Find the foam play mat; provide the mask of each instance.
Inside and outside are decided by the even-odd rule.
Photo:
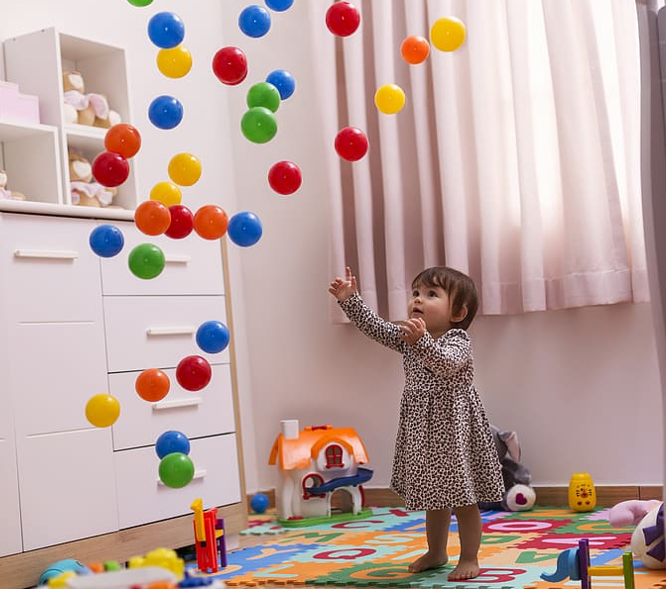
[[[539,577],[542,572],[554,573],[561,551],[576,548],[580,539],[588,538],[592,566],[622,565],[622,554],[629,549],[632,528],[621,529],[610,527],[607,510],[600,509],[589,513],[575,513],[565,508],[537,507],[531,511],[520,513],[484,512],[482,545],[479,556],[481,574],[473,580],[448,582],[447,577],[457,561],[460,549],[455,517],[452,522],[449,543],[450,564],[438,569],[415,574],[408,573],[407,566],[425,551],[425,513],[405,511],[401,508],[374,508],[371,516],[365,519],[299,528],[283,528],[276,522],[274,514],[250,515],[250,526],[241,535],[265,535],[263,544],[228,553],[228,567],[208,577],[222,580],[229,587],[254,587],[259,585],[415,588],[580,588],[580,581],[546,582]],[[635,559],[635,588],[666,588],[666,573],[662,570],[647,570]],[[593,587],[624,588],[622,575],[593,580]]]

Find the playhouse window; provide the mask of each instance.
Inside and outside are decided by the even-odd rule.
[[[310,474],[303,478],[302,483],[303,499],[307,500],[314,497],[321,498],[325,497],[325,494],[312,494],[307,491],[307,488],[314,488],[319,486],[323,484],[324,482],[323,478],[318,474],[314,473]]]
[[[331,445],[325,450],[326,464],[326,468],[340,468],[345,467],[342,460],[343,454],[342,448],[337,445]]]

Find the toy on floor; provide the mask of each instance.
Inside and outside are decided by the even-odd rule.
[[[483,502],[478,505],[483,510],[500,510],[513,512],[531,510],[536,501],[536,493],[530,485],[531,481],[531,473],[525,466],[520,463],[521,451],[516,431],[501,431],[491,424],[491,430],[501,465],[505,491],[503,498],[500,502]]]
[[[570,508],[577,512],[587,512],[591,511],[595,508],[597,499],[596,492],[592,478],[588,473],[574,473],[571,478],[568,490],[568,500]]]
[[[572,581],[580,580],[582,589],[591,589],[592,576],[623,576],[625,588],[631,589],[635,588],[633,561],[632,552],[623,553],[623,566],[590,566],[589,539],[580,539],[578,549],[569,549],[562,552],[558,557],[556,572],[552,574],[542,573],[541,578],[549,582],[559,582],[568,577]]]
[[[224,534],[224,519],[217,519],[217,507],[204,511],[201,497],[191,503],[191,508],[194,512],[194,530],[197,566],[202,573],[216,573],[220,567],[224,568],[227,566],[226,545]],[[218,552],[219,554],[219,566],[218,563]]]
[[[253,496],[251,500],[250,505],[253,511],[258,514],[263,514],[269,508],[270,502],[268,496],[262,493],[258,493]]]
[[[37,585],[42,586],[48,583],[52,579],[66,572],[73,572],[76,574],[87,574],[91,573],[91,569],[81,562],[75,559],[62,559],[50,565],[40,576]]]
[[[632,500],[619,503],[611,509],[609,516],[610,524],[615,527],[636,526],[631,538],[631,549],[635,556],[649,569],[665,569],[666,561],[664,537],[663,502],[656,500]]]
[[[360,437],[353,428],[334,428],[330,425],[320,426],[309,426],[300,432],[298,420],[282,420],[282,432],[277,436],[270,455],[269,465],[278,465],[279,481],[276,493],[276,502],[279,521],[285,526],[304,526],[310,523],[309,518],[331,518],[331,497],[336,490],[344,490],[352,497],[352,515],[361,516],[364,499],[362,484],[372,477],[372,471],[358,466],[368,462],[367,453]]]

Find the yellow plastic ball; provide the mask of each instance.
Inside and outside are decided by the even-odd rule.
[[[376,91],[374,99],[377,107],[379,111],[385,114],[394,114],[400,111],[403,107],[405,103],[405,93],[397,84],[385,84]]]
[[[108,394],[97,394],[90,398],[86,405],[85,411],[86,417],[90,423],[99,428],[103,428],[113,425],[118,418],[120,413],[120,405],[117,399]]]
[[[166,181],[157,183],[151,190],[149,199],[158,201],[168,207],[173,205],[180,204],[182,200],[182,194],[180,189],[176,184]]]
[[[169,176],[173,182],[181,186],[190,186],[196,183],[199,179],[201,175],[202,169],[200,161],[193,155],[189,153],[179,153],[173,157],[169,163],[168,170]]]
[[[432,43],[438,50],[449,52],[457,50],[462,45],[465,40],[466,34],[466,29],[464,24],[458,19],[454,17],[444,17],[437,20],[432,26],[430,35]]]
[[[178,46],[168,49],[162,49],[158,52],[157,59],[157,64],[158,68],[163,75],[170,78],[180,78],[188,74],[192,66],[192,57],[188,49],[179,44]]]

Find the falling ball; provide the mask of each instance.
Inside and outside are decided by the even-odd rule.
[[[237,245],[243,247],[248,247],[253,245],[261,238],[263,231],[262,225],[258,217],[253,212],[241,212],[235,214],[230,220],[228,225],[227,234],[232,241]]]
[[[207,386],[211,379],[212,371],[210,365],[206,359],[197,355],[192,355],[182,359],[178,364],[176,370],[176,378],[181,387],[189,391],[198,391]]]
[[[358,29],[361,18],[358,9],[350,3],[345,1],[338,1],[331,5],[326,12],[326,24],[331,33],[338,36],[346,37],[352,34]]]
[[[144,7],[149,5],[154,1],[152,0],[128,0],[129,3],[134,6],[140,7]]]
[[[182,239],[188,236],[193,231],[193,215],[190,209],[183,205],[177,204],[179,205],[172,205],[169,209],[171,216],[171,222],[169,228],[166,230],[165,235],[173,239]]]
[[[169,430],[161,434],[156,441],[155,449],[157,456],[161,459],[172,453],[181,453],[185,455],[188,455],[190,451],[190,442],[186,435],[179,431]]]
[[[265,0],[266,5],[272,10],[278,12],[286,11],[288,9],[293,5],[294,0]]]
[[[152,279],[160,275],[164,268],[165,264],[165,258],[161,249],[153,244],[145,243],[137,246],[131,251],[128,260],[128,264],[131,271],[136,277],[147,280]]]
[[[220,207],[212,204],[203,206],[194,214],[193,225],[194,229],[199,236],[208,240],[215,240],[221,238],[226,232],[228,224],[228,218],[226,212]]]
[[[101,257],[108,258],[115,256],[121,251],[124,245],[124,236],[120,229],[112,225],[102,225],[93,229],[89,237],[89,244],[94,253]]]
[[[248,71],[247,59],[243,51],[237,47],[232,46],[224,47],[217,51],[213,59],[212,66],[214,73],[221,82],[227,85],[236,85],[242,82],[246,78]]]
[[[271,188],[276,192],[282,195],[290,195],[300,188],[302,181],[302,176],[299,167],[294,163],[290,161],[281,161],[274,164],[270,169],[268,173],[268,181]]]
[[[117,399],[108,394],[97,394],[89,399],[86,405],[85,412],[86,418],[92,425],[100,428],[104,428],[110,426],[115,423],[119,416],[120,412],[120,405]]]
[[[139,150],[141,146],[141,136],[137,129],[128,124],[121,123],[113,126],[106,132],[105,139],[105,147],[107,151],[120,154],[127,159],[132,158]]]
[[[255,143],[265,143],[271,140],[277,132],[277,121],[273,113],[268,108],[262,107],[253,107],[244,114],[241,120],[241,130],[244,136],[249,140]]]
[[[430,36],[433,44],[439,51],[449,52],[457,50],[464,42],[466,35],[466,29],[464,24],[458,19],[454,17],[445,17],[437,20],[432,26]]]
[[[212,354],[216,354],[223,351],[228,345],[230,340],[230,336],[229,329],[221,322],[212,320],[202,323],[199,327],[196,334],[196,341],[199,347],[205,352]]]
[[[167,486],[173,488],[180,488],[184,487],[191,482],[194,476],[194,464],[188,455],[181,453],[170,453],[161,459],[158,470],[160,480]]]
[[[430,50],[430,45],[425,37],[413,35],[406,38],[402,41],[400,49],[401,55],[406,62],[413,65],[421,63],[428,57]]]
[[[405,103],[405,93],[397,84],[385,84],[376,91],[374,98],[375,104],[380,112],[386,114],[395,114],[401,110]]]
[[[141,203],[136,209],[134,219],[136,227],[144,234],[154,236],[163,234],[169,228],[171,221],[171,215],[169,210],[165,205],[158,201],[154,200],[149,200]]]
[[[124,183],[127,179],[129,175],[129,164],[125,157],[117,153],[105,151],[96,156],[92,164],[92,173],[96,181],[100,184],[106,187],[116,187]]]
[[[151,368],[141,372],[135,381],[135,392],[144,400],[150,402],[156,402],[166,397],[170,389],[170,379],[164,372],[159,369]]]
[[[153,200],[158,201],[168,207],[175,205],[180,204],[182,199],[182,194],[180,188],[174,183],[166,181],[162,181],[153,186],[150,193],[150,199]]]
[[[148,24],[148,34],[151,41],[157,46],[161,48],[167,49],[175,47],[181,44],[184,38],[185,32],[184,24],[180,17],[174,13],[170,12],[161,12],[154,15],[150,20]]]
[[[280,95],[281,100],[285,100],[293,94],[295,90],[295,81],[292,75],[288,71],[281,69],[270,72],[266,78],[266,82],[270,83],[277,88]]]
[[[190,51],[182,45],[177,46],[169,49],[161,49],[158,53],[156,61],[159,71],[165,76],[169,78],[176,79],[181,78],[188,74],[192,66],[192,57]]]
[[[242,10],[238,19],[239,29],[246,35],[253,38],[258,38],[263,36],[269,31],[271,24],[271,19],[270,14],[267,10],[260,6],[255,5],[251,5]]]
[[[193,186],[199,179],[202,172],[202,167],[200,162],[197,157],[189,153],[179,153],[172,157],[168,166],[168,172],[169,176],[173,182],[181,186]]]
[[[154,99],[149,106],[148,116],[151,123],[160,129],[169,130],[174,128],[179,125],[183,117],[183,107],[179,100],[172,96],[163,95]]]
[[[339,156],[348,161],[356,161],[364,157],[368,149],[368,140],[362,130],[354,127],[345,127],[337,135],[335,139],[335,149]]]
[[[261,82],[251,86],[247,94],[246,101],[248,108],[259,107],[264,107],[275,113],[279,108],[281,99],[280,94],[277,88],[268,82]]]

